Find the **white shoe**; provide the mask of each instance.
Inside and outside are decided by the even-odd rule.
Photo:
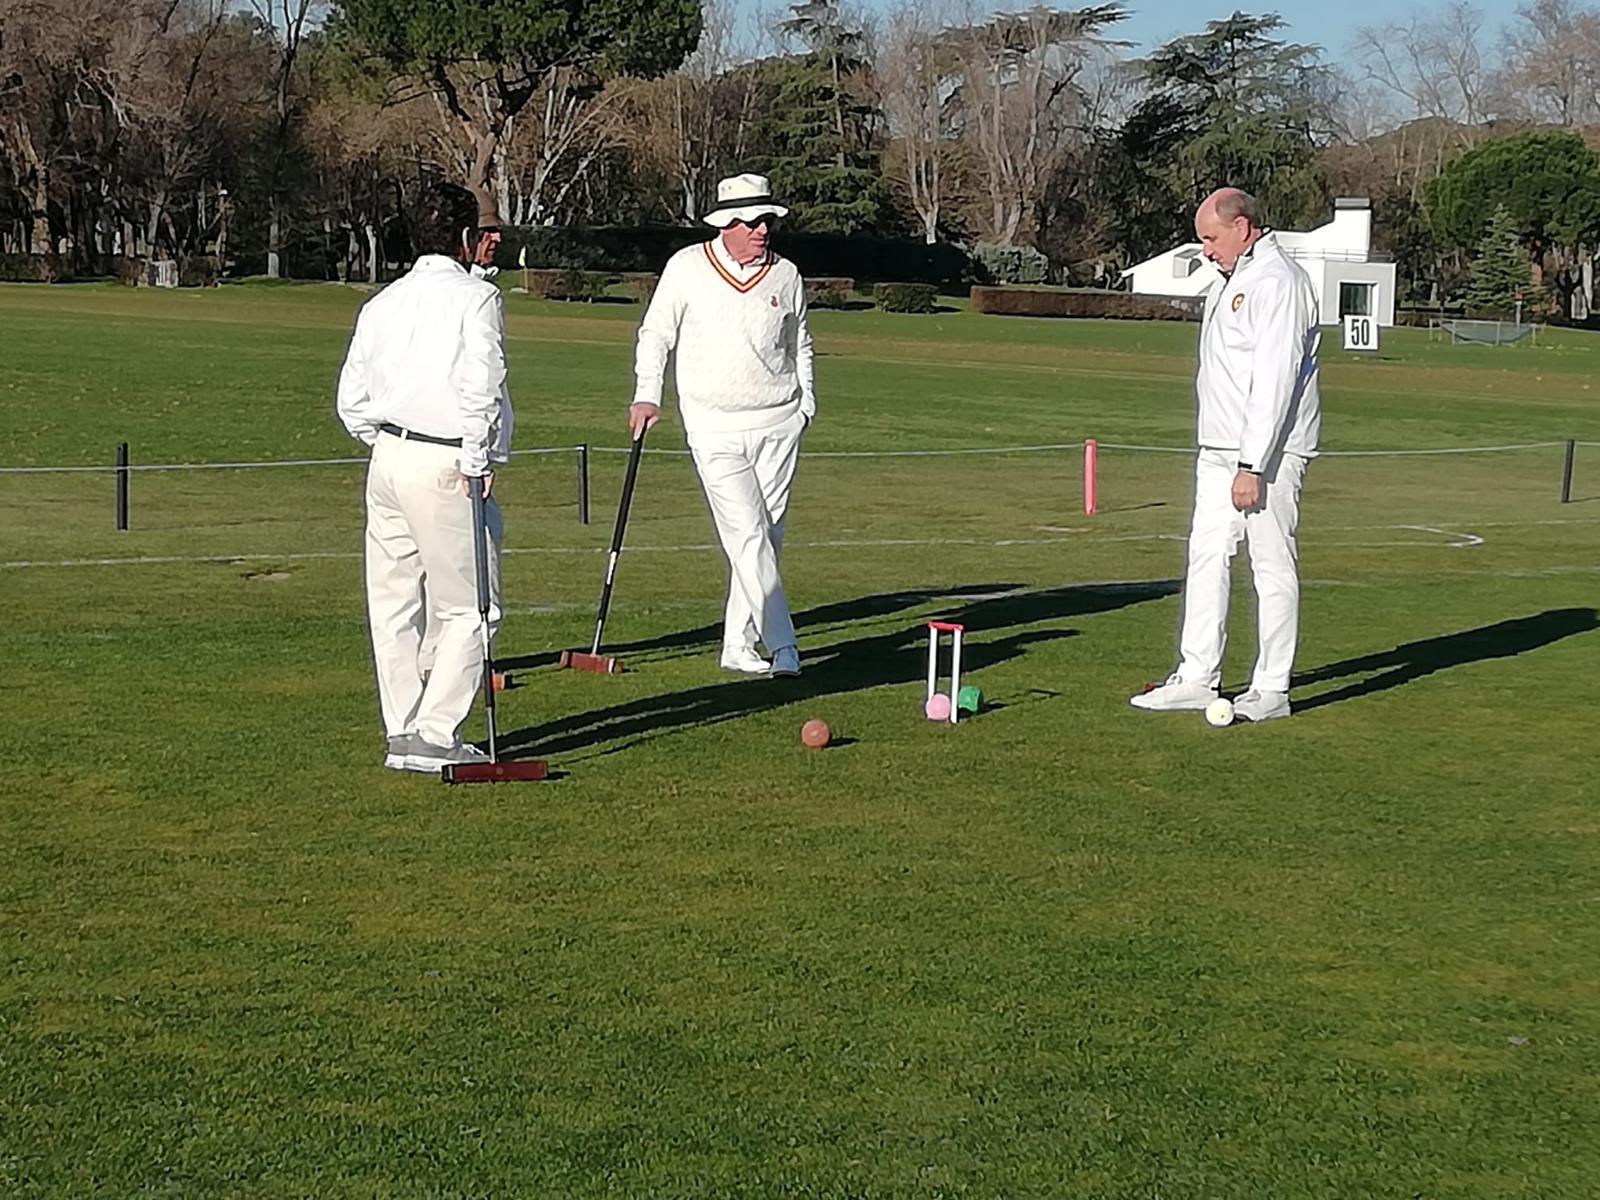
[[[414,734],[407,733],[388,737],[384,764],[385,768],[398,771],[406,770],[405,760],[417,744],[417,740]]]
[[[776,651],[771,667],[771,673],[775,676],[798,676],[801,672],[801,666],[797,647],[791,646]]]
[[[438,774],[445,765],[458,764],[487,763],[491,761],[488,755],[475,747],[464,743],[449,747],[443,747],[431,744],[418,735],[414,739],[410,751],[405,758],[405,769],[417,773]]]
[[[1253,689],[1235,699],[1234,708],[1236,718],[1257,723],[1291,716],[1291,707],[1287,692],[1263,691]]]
[[[1184,711],[1202,711],[1218,697],[1218,690],[1203,684],[1183,682],[1175,673],[1163,684],[1129,698],[1133,707],[1147,711],[1169,712]]]
[[[755,675],[765,675],[771,671],[771,665],[751,648],[743,647],[733,648],[725,647],[722,652],[720,663],[722,669]]]

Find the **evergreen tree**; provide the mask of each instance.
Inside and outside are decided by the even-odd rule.
[[[1505,205],[1497,206],[1478,248],[1478,254],[1472,264],[1467,295],[1468,304],[1475,311],[1512,312],[1520,298],[1529,307],[1533,299],[1532,263],[1515,219]]]
[[[1582,282],[1583,265],[1600,235],[1600,157],[1575,131],[1532,132],[1489,141],[1455,159],[1426,187],[1425,198],[1430,223],[1445,247],[1464,249],[1473,246],[1481,236],[1483,212],[1502,206],[1510,213],[1523,246],[1540,273],[1541,284],[1551,284],[1565,306]]]
[[[771,99],[750,143],[760,151],[752,166],[770,176],[777,194],[793,208],[792,226],[810,231],[849,233],[876,227],[883,204],[883,187],[876,154],[864,151],[838,136],[835,125],[835,92],[827,63],[808,55],[763,63],[761,70]]]
[[[811,231],[850,233],[879,227],[889,204],[878,150],[871,138],[878,114],[852,95],[852,79],[865,65],[860,57],[865,35],[843,19],[836,0],[803,0],[791,7],[791,16],[779,28],[806,43],[807,53],[770,60],[758,66],[768,94],[764,115],[750,144],[762,154],[753,165],[771,177],[776,191],[794,208],[793,226]]]
[[[1314,161],[1325,113],[1329,75],[1315,47],[1286,42],[1275,37],[1287,24],[1277,15],[1254,16],[1237,11],[1227,19],[1208,22],[1204,32],[1178,38],[1156,49],[1142,65],[1150,95],[1129,116],[1122,140],[1136,162],[1190,208],[1216,187],[1234,185],[1256,194],[1273,223],[1289,229],[1322,216],[1326,205]]]

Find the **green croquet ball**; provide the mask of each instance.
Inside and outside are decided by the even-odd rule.
[[[958,693],[957,700],[958,710],[963,713],[976,714],[982,709],[984,698],[981,689],[973,685],[968,685],[961,688]]]

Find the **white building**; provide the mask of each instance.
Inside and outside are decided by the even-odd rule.
[[[1281,247],[1305,269],[1321,293],[1321,323],[1335,326],[1348,314],[1376,316],[1380,326],[1393,326],[1396,295],[1396,268],[1392,262],[1371,261],[1371,207],[1367,199],[1338,199],[1332,222],[1307,232],[1275,231]],[[1203,257],[1199,242],[1185,244],[1121,272],[1131,291],[1142,295],[1188,297],[1202,296],[1221,276],[1217,268]]]

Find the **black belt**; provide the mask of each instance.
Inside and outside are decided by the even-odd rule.
[[[406,429],[395,424],[386,422],[379,425],[380,431],[405,440],[413,440],[425,443],[460,448],[462,444],[462,438],[452,438],[440,437]]]

